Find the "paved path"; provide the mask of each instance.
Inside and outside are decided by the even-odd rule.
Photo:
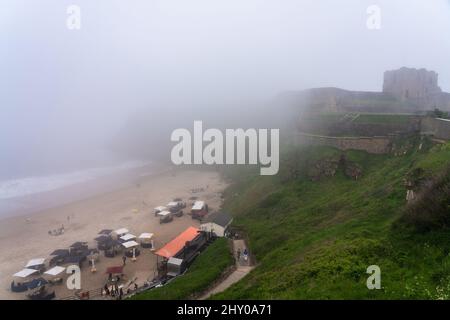
[[[246,247],[245,240],[233,240],[233,248],[234,256],[236,259],[236,270],[231,273],[228,277],[224,279],[214,287],[198,298],[200,300],[208,299],[211,295],[219,293],[225,290],[233,284],[237,282],[247,275],[254,267],[250,263],[250,258],[245,259],[242,253]],[[238,258],[238,249],[241,253],[239,260]]]

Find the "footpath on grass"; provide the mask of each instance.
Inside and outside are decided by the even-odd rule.
[[[198,298],[200,300],[208,299],[212,295],[219,293],[225,290],[232,285],[240,280],[248,274],[254,267],[248,254],[245,257],[244,253],[247,247],[245,241],[241,239],[237,240],[233,240],[233,254],[235,258],[236,262],[236,269],[227,277],[217,284],[217,285],[210,289]]]

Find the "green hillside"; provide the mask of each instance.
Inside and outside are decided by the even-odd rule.
[[[228,168],[223,172],[232,183],[225,195],[225,209],[235,215],[234,225],[245,232],[252,252],[256,258],[258,265],[247,277],[224,292],[215,296],[216,299],[395,299],[399,298],[428,299],[448,298],[450,294],[450,233],[448,219],[450,212],[449,186],[450,144],[433,146],[427,141],[416,138],[398,142],[397,148],[402,151],[401,156],[387,155],[370,155],[363,152],[349,151],[345,152],[325,147],[287,148],[282,156],[279,175],[275,176],[259,176],[256,168]],[[427,198],[419,195],[415,205],[407,207],[405,181],[406,177],[417,184],[417,188],[434,195],[435,209],[428,210]],[[369,265],[378,265],[381,269],[382,290],[368,290],[366,286],[366,270]],[[361,172],[356,179],[351,172]]]

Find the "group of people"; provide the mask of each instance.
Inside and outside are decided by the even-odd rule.
[[[56,236],[64,234],[65,230],[64,226],[63,224],[60,228],[52,230],[49,230],[48,233],[49,235]]]
[[[122,287],[119,287],[118,283],[116,283],[112,285],[110,289],[106,283],[102,291],[102,295],[109,296],[121,300],[124,294]]]
[[[120,300],[122,299],[124,295],[123,286],[119,286],[119,283],[120,277],[117,277],[115,283],[112,283],[109,287],[108,283],[105,284],[102,290],[102,296],[109,296],[116,299]],[[132,290],[131,283],[126,290],[126,294],[130,294]],[[132,281],[134,291],[137,291],[138,287],[137,283],[133,283]],[[111,281],[112,277],[111,277],[109,282]]]

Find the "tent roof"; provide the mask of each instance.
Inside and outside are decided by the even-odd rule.
[[[179,265],[179,266],[182,265],[183,261],[182,259],[171,257],[170,259],[169,257],[168,264]]]
[[[206,219],[206,222],[214,223],[223,227],[225,227],[229,225],[232,221],[233,220],[232,216],[225,212],[216,212],[212,214]]]
[[[160,216],[165,216],[170,214],[170,212],[168,211],[162,211],[157,214]]]
[[[114,230],[108,229],[105,229],[101,230],[98,234],[108,235]]]
[[[38,270],[26,268],[18,272],[13,275],[14,277],[18,277],[25,278],[37,272],[38,272]]]
[[[74,249],[81,248],[87,246],[87,242],[84,242],[79,241],[75,242],[69,247]]]
[[[168,209],[164,206],[160,206],[153,208],[158,211],[163,211]]]
[[[168,207],[174,207],[178,206],[178,203],[174,201],[172,201],[168,203],[167,206]]]
[[[72,263],[80,263],[86,257],[84,256],[69,256],[71,255],[64,257],[63,264]]]
[[[114,233],[116,233],[118,235],[126,234],[130,232],[129,231],[127,228],[120,228],[114,231]]]
[[[199,231],[200,230],[194,227],[189,227],[179,235],[156,252],[156,255],[167,258],[173,257],[174,256],[185,246],[186,242],[191,241],[197,237]]]
[[[69,250],[67,249],[57,249],[55,250],[49,255],[54,256],[62,256],[67,255],[69,254]]]
[[[192,210],[201,210],[203,207],[205,203],[203,202],[205,201],[195,201],[194,206],[193,204]]]
[[[26,268],[30,267],[37,266],[44,264],[45,260],[45,258],[36,258],[38,259],[33,259],[29,260],[25,267]]]
[[[111,273],[112,274],[119,274],[123,273],[123,266],[114,266],[112,267],[108,267],[105,273],[107,274]]]
[[[120,237],[120,239],[124,240],[125,241],[132,240],[130,239],[134,239],[137,237],[134,235],[129,233],[127,234],[126,234]]]
[[[45,274],[55,276],[59,274],[65,270],[67,268],[59,266],[56,266],[51,269],[43,273]]]
[[[140,245],[137,242],[132,240],[133,241],[129,241],[121,244],[123,245],[123,246],[128,249],[129,248],[134,247]]]
[[[154,234],[152,233],[142,233],[139,237],[139,239],[150,239],[152,238]]]
[[[96,241],[99,242],[105,242],[111,239],[111,237],[110,236],[105,234],[101,234],[101,235],[93,239]]]

